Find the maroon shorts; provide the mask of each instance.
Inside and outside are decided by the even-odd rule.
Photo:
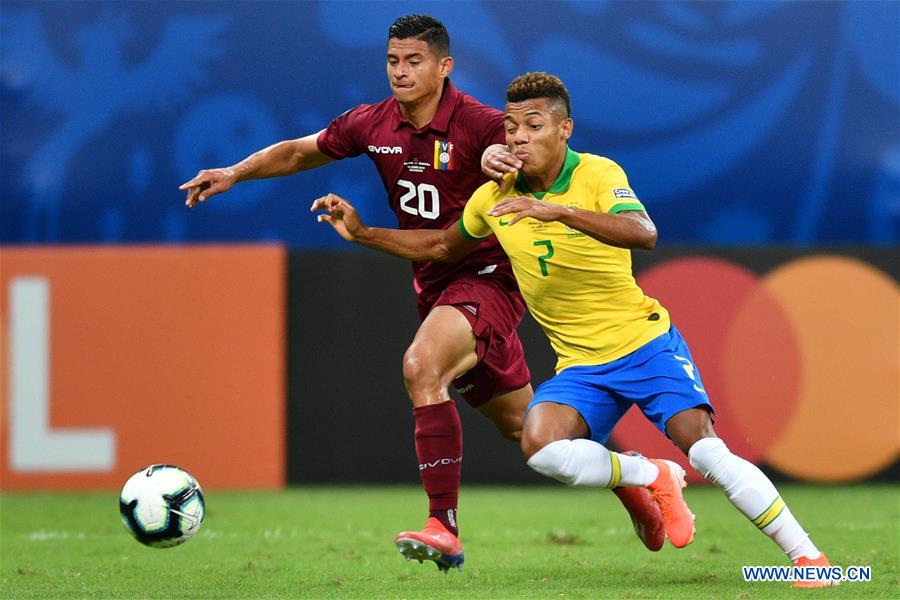
[[[498,394],[523,387],[530,382],[531,376],[525,361],[524,351],[516,330],[524,314],[525,304],[517,287],[512,287],[502,278],[471,275],[457,278],[444,290],[430,306],[418,306],[422,320],[436,306],[448,305],[458,309],[467,319],[471,325],[476,339],[476,350],[478,362],[476,366],[454,381],[453,385],[467,403],[474,407],[479,407]]]

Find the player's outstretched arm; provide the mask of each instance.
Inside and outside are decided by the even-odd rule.
[[[431,229],[404,230],[368,227],[363,223],[355,209],[350,202],[334,194],[329,194],[315,200],[310,207],[310,211],[325,211],[318,215],[317,221],[329,223],[337,233],[346,240],[405,259],[415,261],[430,261],[453,262],[467,255],[479,245],[480,241],[468,239],[462,236],[457,222],[445,230]]]
[[[558,221],[582,232],[605,244],[630,249],[654,249],[657,238],[657,229],[645,211],[625,211],[615,214],[610,214],[562,206],[524,197],[504,199],[492,207],[487,213],[491,216],[499,216],[516,213],[508,224],[513,225],[522,219],[528,217],[543,221]]]
[[[283,176],[318,167],[333,161],[333,159],[319,150],[317,140],[319,132],[301,138],[279,142],[256,152],[233,166],[221,168],[202,170],[191,180],[181,185],[178,189],[187,191],[185,205],[191,208],[215,195],[226,192],[235,184],[242,181]]]

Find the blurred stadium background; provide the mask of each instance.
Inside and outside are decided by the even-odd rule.
[[[168,462],[188,467],[208,489],[278,489],[294,483],[418,483],[400,358],[417,325],[408,265],[348,246],[306,211],[311,199],[330,191],[349,197],[372,224],[393,225],[375,169],[362,157],[284,179],[246,183],[190,212],[176,187],[202,168],[229,165],[267,144],[320,130],[339,112],[389,95],[383,66],[387,27],[400,14],[425,11],[443,20],[451,33],[455,84],[486,103],[501,107],[506,84],[522,71],[545,70],[561,76],[572,94],[576,127],[571,147],[611,157],[623,166],[661,231],[657,251],[634,255],[640,285],[667,306],[690,344],[718,412],[718,429],[732,447],[782,481],[835,482],[897,480],[900,415],[898,384],[898,238],[900,215],[900,4],[894,2],[200,2],[3,2],[0,8],[0,280],[2,390],[0,480],[3,490],[114,489],[145,463]],[[545,484],[475,411],[463,408],[466,454],[463,483]],[[633,414],[614,433],[614,445],[687,462]],[[531,321],[521,326],[536,383],[552,375],[553,356]]]

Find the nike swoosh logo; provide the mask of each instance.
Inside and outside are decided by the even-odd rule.
[[[499,221],[500,226],[508,226],[509,224],[510,223],[506,222],[501,218]]]

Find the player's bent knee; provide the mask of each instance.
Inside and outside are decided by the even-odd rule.
[[[570,437],[562,435],[557,435],[557,432],[545,429],[534,425],[533,421],[529,422],[527,419],[522,429],[520,446],[523,454],[526,460],[530,460],[533,456],[545,448],[556,442],[571,441]]]
[[[523,429],[520,442],[521,450],[526,461],[553,440],[547,440],[541,439],[534,435],[534,432],[526,426]]]
[[[418,350],[415,346],[411,346],[404,354],[402,368],[403,375],[407,388],[417,385],[426,384],[433,370],[429,365],[428,357]]]
[[[528,460],[537,453],[557,441],[569,441],[577,436],[567,430],[557,428],[552,426],[548,427],[548,420],[539,418],[539,405],[526,416],[522,427],[521,438],[521,448],[524,458]]]
[[[562,440],[572,440],[588,437],[590,432],[586,424],[578,412],[569,406],[551,402],[540,402],[530,409],[524,419],[521,448],[526,460],[539,451],[554,442]]]

